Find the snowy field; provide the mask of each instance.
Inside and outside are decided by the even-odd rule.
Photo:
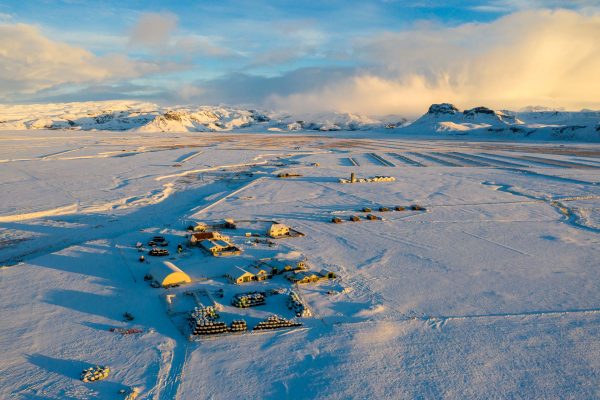
[[[304,398],[479,399],[483,398],[596,399],[600,392],[600,144],[483,141],[427,140],[374,132],[311,134],[162,133],[39,130],[3,132],[0,138],[0,262],[1,322],[0,399],[119,399],[119,389],[141,388],[139,399],[258,399]],[[269,296],[265,306],[237,310],[229,304],[234,293],[292,287],[283,277],[235,286],[222,279],[223,272],[262,258],[288,255],[305,256],[312,270],[332,270],[338,278],[297,287],[313,315],[299,318],[302,328],[189,340],[181,319],[195,304],[184,292],[192,289],[223,290],[224,318],[245,318],[251,326],[273,312],[292,319],[282,294]],[[223,230],[244,252],[237,257],[212,257],[193,247],[176,253],[177,244],[186,242],[186,227],[192,223],[221,221],[226,218],[247,222],[235,230]],[[173,289],[152,288],[143,278],[151,268],[164,260],[149,256],[140,264],[136,242],[147,243],[156,234],[168,238],[169,259],[192,277],[193,283]],[[306,236],[257,242],[244,234],[264,229],[262,221],[280,221]],[[103,382],[83,383],[78,379],[82,369],[96,365],[109,365],[112,373]],[[352,171],[359,177],[394,176],[395,182],[340,184]],[[142,332],[123,336],[110,328],[137,328]],[[362,207],[370,207],[378,220],[366,221]],[[405,206],[405,211],[378,212],[380,207]],[[302,175],[294,178],[277,178],[284,172]],[[170,306],[165,299],[170,293],[177,300]],[[123,321],[125,311],[136,319]],[[410,210],[415,203],[426,210]],[[348,220],[358,214],[359,223]],[[337,216],[343,223],[330,223]]]

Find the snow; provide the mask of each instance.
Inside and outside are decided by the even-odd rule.
[[[52,129],[82,131],[126,131],[131,134],[161,132],[187,133],[208,132],[325,132],[366,131],[387,132],[406,137],[417,135],[433,137],[467,135],[476,139],[581,141],[600,142],[600,111],[583,110],[578,112],[551,110],[541,107],[529,107],[517,112],[504,110],[493,110],[486,107],[476,107],[461,111],[450,103],[433,104],[424,115],[411,122],[399,115],[371,116],[342,112],[299,114],[222,106],[203,106],[187,105],[168,107],[150,103],[127,101],[92,102],[21,105],[0,105],[0,131]]]
[[[545,140],[600,141],[600,111],[583,111],[577,112],[555,111],[537,111],[533,108],[518,112],[492,110],[485,107],[477,107],[460,112],[452,103],[432,104],[427,113],[401,130],[409,134],[430,135],[467,135],[477,138],[500,138],[504,140]]]
[[[0,137],[3,194],[0,199],[0,289],[2,293],[0,339],[2,348],[0,398],[96,399],[119,398],[118,390],[140,387],[139,399],[312,398],[597,398],[600,369],[600,279],[598,272],[600,222],[600,146],[594,143],[485,141],[475,137],[397,133],[408,128],[349,132],[252,132],[242,132],[137,132],[50,130],[6,130]],[[223,290],[223,320],[245,317],[250,327],[273,312],[292,319],[284,294],[267,296],[267,305],[241,310],[229,305],[234,293],[292,287],[283,276],[239,286],[227,283],[222,274],[235,266],[248,269],[253,261],[264,258],[305,258],[312,271],[333,270],[340,278],[297,287],[313,316],[300,318],[302,328],[218,337],[191,342],[181,331],[184,313],[196,306],[189,289]],[[176,253],[177,244],[186,242],[186,227],[195,222],[220,223],[225,217],[244,222],[238,229],[222,231],[244,250],[240,256],[212,257],[195,247]],[[146,272],[163,261],[171,261],[192,278],[193,284],[172,289],[154,289],[144,279]],[[171,256],[138,262],[137,242],[147,243],[155,234],[167,237]],[[256,244],[245,232],[264,233],[273,220],[306,235]],[[368,222],[359,209],[421,204],[427,211],[374,212],[382,219]],[[102,382],[84,383],[78,379],[83,369],[96,365],[109,365],[112,373]],[[339,184],[353,172],[358,176],[394,176],[396,181],[365,184]],[[143,332],[122,336],[109,328],[139,328]],[[292,179],[276,178],[282,171],[302,174]],[[136,317],[131,323],[123,320],[124,311]],[[333,215],[342,218],[342,224],[329,223]],[[350,215],[361,215],[361,222],[349,222]],[[175,295],[170,306],[166,294]]]

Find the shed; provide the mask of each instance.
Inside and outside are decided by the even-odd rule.
[[[270,227],[268,231],[268,235],[274,238],[290,235],[290,231],[289,227],[284,224],[278,223],[273,223]]]
[[[158,264],[153,267],[150,272],[152,279],[162,286],[167,287],[183,283],[191,283],[191,278],[184,272],[172,263],[173,262],[165,261]]]

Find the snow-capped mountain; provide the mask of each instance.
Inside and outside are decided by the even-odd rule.
[[[530,137],[542,140],[555,139],[600,140],[600,111],[583,111],[577,112],[555,111],[529,111],[517,112],[492,110],[486,107],[477,107],[461,111],[450,103],[432,104],[428,111],[422,116],[399,132],[419,134],[435,135],[444,134],[476,135],[496,137]]]
[[[395,128],[406,123],[406,119],[394,116],[377,119],[350,113],[331,113],[309,114],[298,116],[287,114],[221,106],[198,106],[160,107],[155,104],[149,103],[119,101],[121,102],[91,102],[36,105],[0,105],[0,130],[48,129],[95,130],[147,132],[202,132],[239,130],[248,128],[269,131],[285,131],[308,130],[322,131],[363,130],[382,128]]]

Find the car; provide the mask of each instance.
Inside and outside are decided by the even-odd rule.
[[[381,206],[380,208],[379,206],[379,211],[381,212],[385,212],[389,211],[389,208],[387,207]]]
[[[169,255],[169,251],[166,249],[152,248],[149,252],[148,254],[151,256],[167,256]]]
[[[410,208],[413,210],[418,211],[425,211],[427,210],[423,207],[417,204],[412,204]]]
[[[342,223],[342,221],[339,217],[335,217],[333,218],[332,218],[331,222],[334,223],[339,224],[337,223]]]
[[[372,209],[368,207],[365,207],[360,211],[365,212],[371,212],[372,210]]]
[[[405,207],[401,206],[396,206],[395,209],[397,211],[404,211],[405,209]]]
[[[365,217],[369,220],[377,220],[378,218],[378,217],[372,214],[369,214]]]
[[[356,222],[360,221],[360,217],[355,215],[353,215],[349,217],[349,220],[355,222]]]

